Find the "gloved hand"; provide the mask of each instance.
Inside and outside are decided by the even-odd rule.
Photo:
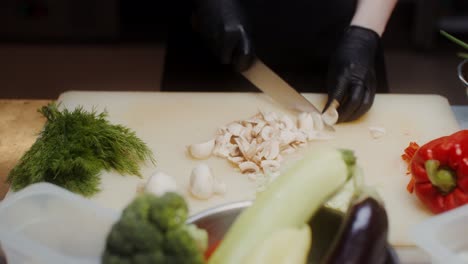
[[[243,71],[249,68],[253,62],[254,56],[254,50],[244,14],[237,0],[196,0],[196,4],[194,16],[195,21],[194,26],[196,31],[198,31],[206,44],[212,51],[222,64],[229,64],[233,66],[236,71]]]
[[[343,36],[340,44],[331,59],[328,74],[327,88],[328,90],[328,101],[325,107],[325,112],[335,99],[339,104],[337,110],[339,114],[339,118],[338,122],[344,122],[356,120],[364,114],[371,108],[375,96],[377,83],[375,69],[375,62],[380,42],[380,38],[378,34],[372,30],[356,26],[349,26]]]

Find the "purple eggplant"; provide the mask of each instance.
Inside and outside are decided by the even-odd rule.
[[[388,253],[388,245],[387,241],[388,231],[388,219],[386,211],[382,204],[376,199],[371,196],[366,195],[354,199],[347,212],[336,237],[325,255],[322,259],[321,264],[333,264],[337,263],[342,264],[382,264],[387,263]]]

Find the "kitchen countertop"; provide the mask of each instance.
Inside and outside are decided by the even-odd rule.
[[[44,124],[45,118],[36,110],[53,100],[14,100],[0,99],[0,180],[3,184],[0,184],[0,200],[2,200],[8,190],[8,186],[5,181],[8,174],[21,157],[30,147],[34,142],[40,130]],[[462,105],[454,105],[452,108],[456,118],[460,125],[460,129],[468,129],[468,106]]]
[[[40,107],[47,104],[51,100],[12,100],[0,99],[0,185],[0,200],[3,199],[8,190],[8,186],[5,181],[9,172],[14,166],[25,152],[29,149],[34,142],[45,121],[41,114],[37,112]]]
[[[455,105],[451,107],[454,112],[456,119],[460,125],[460,128],[463,129],[468,129],[468,106],[462,105]]]

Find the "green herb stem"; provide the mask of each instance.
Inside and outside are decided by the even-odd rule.
[[[458,55],[456,56],[460,56],[459,57],[464,59],[468,59],[468,53],[460,52],[456,54]]]
[[[440,33],[447,38],[456,44],[462,47],[463,48],[468,50],[468,44],[459,39],[455,37],[443,30],[440,30]]]

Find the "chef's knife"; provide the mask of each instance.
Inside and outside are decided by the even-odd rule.
[[[259,89],[272,98],[272,99],[286,107],[286,108],[302,112],[314,112],[321,115],[321,113],[314,105],[287,83],[259,59],[257,57],[250,68],[242,73],[245,78],[247,79]],[[325,123],[324,124],[325,128],[334,132],[334,128]]]

